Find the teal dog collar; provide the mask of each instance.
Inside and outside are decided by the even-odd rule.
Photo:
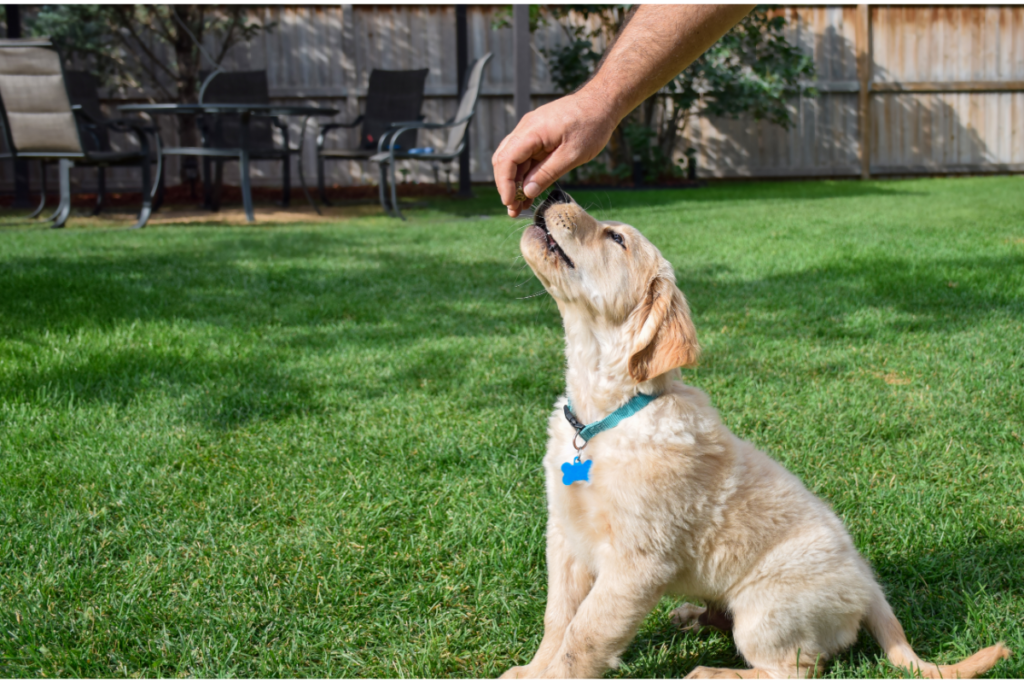
[[[561,467],[563,474],[563,484],[569,485],[577,481],[588,481],[590,468],[593,464],[591,460],[581,462],[581,453],[587,442],[599,433],[615,427],[623,420],[637,413],[658,397],[654,395],[638,394],[612,413],[602,419],[585,426],[573,413],[570,400],[564,407],[564,414],[568,422],[576,432],[572,445],[577,449],[577,453],[572,463],[564,463]],[[582,438],[584,443],[578,447],[576,443],[577,438]]]

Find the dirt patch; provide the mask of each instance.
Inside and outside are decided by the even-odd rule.
[[[889,372],[884,374],[876,372],[877,373],[871,373],[876,377],[882,379],[886,384],[893,385],[908,385],[913,381],[909,378],[906,378],[895,372]]]
[[[378,201],[379,193],[377,186],[337,186],[326,188],[329,201],[348,202],[366,201],[373,202]],[[165,188],[164,206],[185,206],[202,203],[202,184],[197,182],[194,193],[189,185],[178,185]],[[399,198],[454,196],[455,187],[450,193],[446,185],[406,183],[397,185]],[[128,208],[140,207],[142,199],[142,192],[108,192],[105,197],[105,208],[123,207]],[[270,204],[281,201],[283,194],[280,188],[253,187],[253,202]],[[234,186],[224,186],[221,195],[222,207],[241,203],[241,189]],[[71,196],[74,208],[86,209],[95,206],[96,193],[78,193]],[[300,187],[292,187],[291,206],[310,208]],[[47,195],[47,205],[55,208],[59,199],[55,192]],[[0,207],[9,208],[13,202],[13,196],[0,197]],[[31,196],[31,202],[34,207],[40,196],[34,192]],[[318,194],[311,188],[314,198],[319,200]]]

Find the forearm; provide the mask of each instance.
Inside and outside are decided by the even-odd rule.
[[[750,11],[752,6],[687,5],[671,6],[646,5],[638,8],[611,47],[594,77],[577,92],[549,103],[526,115],[499,146],[492,158],[496,185],[510,216],[516,216],[563,174],[595,158],[607,144],[616,127],[636,106],[655,93],[695,60]],[[517,181],[522,182],[523,199],[517,192]]]
[[[579,91],[579,95],[603,104],[616,121],[620,121],[643,101],[655,93],[700,56],[752,9],[755,5],[640,5],[608,52],[595,76]]]

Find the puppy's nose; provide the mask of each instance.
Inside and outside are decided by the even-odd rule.
[[[546,216],[550,209],[558,205],[562,205],[573,204],[573,200],[568,194],[561,190],[556,188],[550,192],[543,202],[535,211],[535,216],[537,221],[542,222],[546,221]]]
[[[554,225],[559,225],[572,232],[575,228],[575,220],[557,220],[569,218],[574,209],[579,209],[570,196],[561,189],[552,190],[544,201],[535,211],[534,223],[548,229]],[[552,224],[548,223],[552,219],[556,221]]]

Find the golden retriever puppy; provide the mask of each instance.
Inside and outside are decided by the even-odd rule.
[[[684,604],[674,615],[680,621],[731,627],[737,648],[752,668],[739,670],[698,667],[689,677],[804,677],[820,673],[827,658],[852,644],[862,624],[872,633],[896,666],[913,669],[929,678],[975,677],[1011,653],[999,643],[953,665],[939,666],[921,660],[912,649],[884,594],[837,516],[776,461],[728,431],[704,393],[679,381],[678,368],[695,363],[699,349],[686,301],[676,285],[672,267],[635,228],[616,222],[598,222],[561,191],[554,191],[535,213],[535,224],[524,230],[521,252],[560,309],[566,334],[567,390],[550,419],[545,465],[548,506],[547,546],[548,590],[543,641],[530,664],[506,671],[505,678],[595,678],[614,665],[644,618],[665,593],[705,600],[709,610]]]

